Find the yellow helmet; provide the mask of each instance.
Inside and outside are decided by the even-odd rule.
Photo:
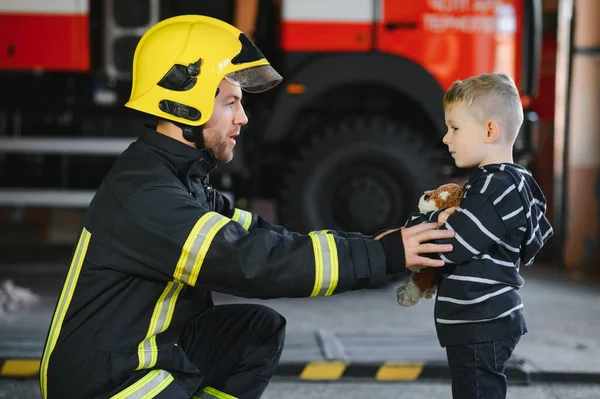
[[[137,45],[133,62],[132,89],[130,99],[124,106],[165,119],[191,126],[200,126],[207,122],[213,112],[214,100],[220,82],[225,79],[247,91],[254,93],[268,90],[280,83],[282,78],[270,65],[268,61],[260,51],[240,30],[229,24],[214,18],[197,15],[184,15],[166,19],[155,25],[144,34]]]

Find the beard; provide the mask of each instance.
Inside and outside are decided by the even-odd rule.
[[[224,139],[218,140],[210,140],[206,143],[206,147],[212,151],[213,155],[218,163],[227,163],[231,161],[233,157],[233,148],[230,148],[229,137],[225,137]]]

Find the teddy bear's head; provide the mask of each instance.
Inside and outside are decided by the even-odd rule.
[[[463,194],[463,189],[458,185],[453,183],[449,183],[441,186],[434,190],[427,191],[421,196],[418,207],[420,212],[423,213],[451,207],[459,207]]]

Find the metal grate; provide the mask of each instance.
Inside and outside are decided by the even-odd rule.
[[[112,15],[116,24],[123,28],[135,28],[141,26],[145,26],[149,24],[151,16],[151,4],[146,0],[137,1],[133,0],[124,1],[120,1],[113,1],[113,11]]]
[[[105,71],[108,78],[113,80],[130,79],[131,75],[131,68],[136,45],[141,37],[150,27],[159,22],[160,18],[160,0],[105,0],[105,21],[104,32],[105,42],[104,46],[105,62]]]

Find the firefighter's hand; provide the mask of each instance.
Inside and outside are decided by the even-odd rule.
[[[440,267],[444,266],[445,262],[439,259],[434,259],[421,255],[426,254],[444,253],[452,251],[453,248],[451,244],[440,244],[430,243],[430,241],[451,238],[454,236],[454,232],[450,230],[437,230],[442,225],[439,223],[423,223],[410,227],[401,229],[406,261],[405,267],[419,266]]]
[[[455,213],[457,207],[450,207],[441,212],[438,216],[438,222],[442,223],[442,224],[446,222],[448,218],[451,214]]]

